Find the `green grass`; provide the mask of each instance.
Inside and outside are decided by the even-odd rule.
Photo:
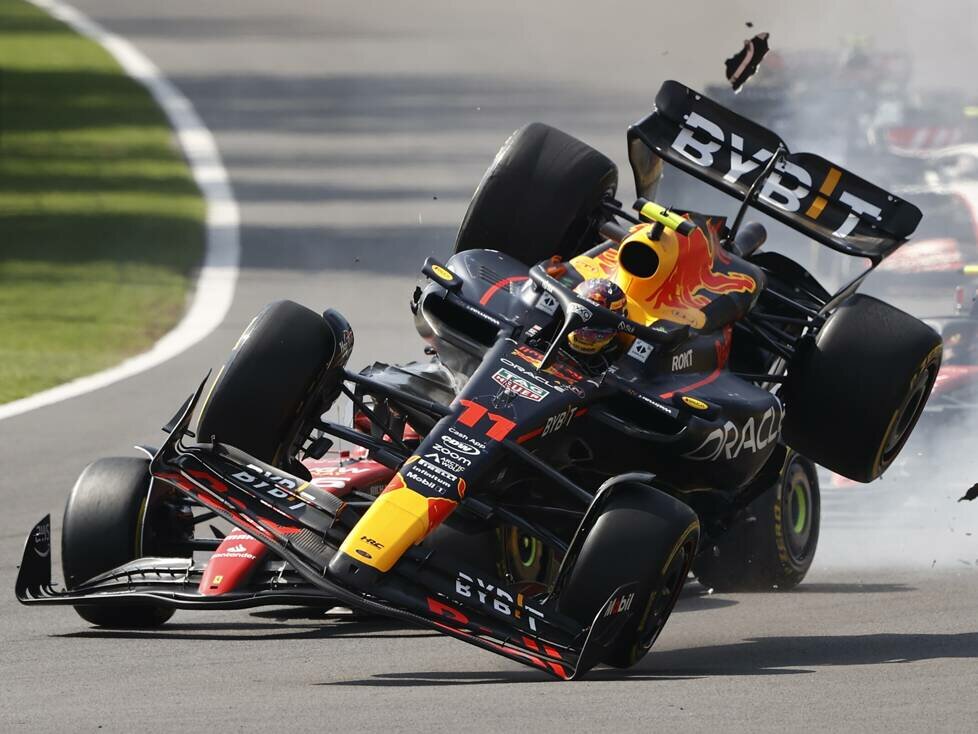
[[[127,77],[104,50],[22,0],[0,0],[0,404],[110,366],[147,348],[177,322],[184,310],[193,272],[202,257],[204,205],[164,117],[146,90]]]

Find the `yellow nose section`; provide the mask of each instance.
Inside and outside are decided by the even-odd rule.
[[[381,494],[357,523],[339,548],[341,552],[382,572],[387,572],[411,546],[419,542],[427,535],[429,528],[429,507],[428,498],[406,487],[401,487]]]

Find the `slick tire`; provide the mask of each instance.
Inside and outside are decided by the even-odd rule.
[[[150,484],[149,460],[142,458],[119,457],[99,459],[84,469],[70,493],[64,513],[62,536],[62,567],[67,588],[72,589],[96,576],[142,556],[142,525]],[[149,628],[161,626],[173,615],[175,609],[167,607],[133,605],[101,606],[75,606],[75,610],[83,619],[96,626],[116,628]]]
[[[601,200],[606,194],[613,195],[616,191],[618,176],[617,167],[609,158],[581,141],[559,130],[541,123],[532,123],[513,133],[500,149],[474,194],[460,228],[455,247],[455,253],[475,249],[498,250],[530,266],[557,254],[566,260],[596,244]]]
[[[795,587],[803,580],[813,561],[817,547],[820,525],[820,494],[815,466],[803,457],[793,454],[788,457],[782,476],[771,487],[749,505],[741,521],[720,538],[713,548],[706,548],[693,564],[693,572],[702,585],[720,592],[740,592],[786,590]]]
[[[877,478],[895,460],[918,421],[935,381],[941,362],[941,337],[917,318],[874,298],[857,293],[840,306],[826,321],[813,343],[803,344],[788,367],[788,378],[781,395],[785,404],[784,441],[793,449],[834,472],[863,483]]]
[[[207,442],[215,438],[218,442],[233,446],[256,458],[285,470],[296,470],[290,450],[297,441],[299,432],[317,405],[314,399],[319,380],[333,352],[335,340],[323,317],[310,309],[290,301],[280,301],[267,305],[245,329],[212,385],[201,411],[197,431],[198,441]]]
[[[614,488],[613,493],[589,532],[558,598],[558,609],[584,626],[589,626],[610,596],[622,584],[639,581],[639,588],[631,607],[639,612],[626,625],[606,652],[603,662],[614,667],[629,667],[639,661],[650,649],[664,626],[676,603],[692,564],[699,538],[699,524],[696,514],[684,503],[654,488],[638,483],[628,483]]]

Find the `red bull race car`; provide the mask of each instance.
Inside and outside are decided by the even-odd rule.
[[[860,482],[875,479],[896,459],[923,410],[941,365],[941,338],[933,329],[882,301],[856,293],[865,273],[830,294],[801,265],[763,246],[766,230],[742,219],[752,207],[828,247],[879,264],[912,234],[921,216],[914,206],[812,153],[790,153],[781,138],[672,80],[662,85],[651,114],[628,129],[628,147],[639,200],[629,209],[616,200],[617,169],[610,159],[575,138],[541,123],[524,126],[505,143],[473,196],[450,260],[428,259],[410,305],[433,361],[347,371],[354,340],[349,323],[336,311],[317,312],[286,300],[269,305],[251,322],[208,387],[206,379],[165,427],[168,438],[141,458],[100,459],[85,469],[68,498],[61,537],[65,589],[52,585],[50,517],[30,531],[15,589],[24,605],[69,604],[90,624],[125,627],[162,625],[176,609],[224,609],[276,604],[346,607],[422,625],[562,678],[577,678],[599,663],[628,668],[643,658],[658,637],[690,572],[715,589],[787,588],[801,581],[815,554],[820,520],[815,462]],[[736,217],[669,209],[652,201],[665,164],[705,181],[740,203]],[[327,420],[338,400],[350,402],[351,421]],[[339,456],[328,454],[337,440],[359,447]]]

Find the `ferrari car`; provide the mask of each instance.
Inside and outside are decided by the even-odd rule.
[[[537,122],[520,129],[504,144],[474,194],[448,262],[428,258],[410,305],[432,362],[346,369],[355,338],[347,320],[335,310],[315,311],[287,300],[270,304],[250,323],[215,378],[203,381],[164,429],[168,437],[143,457],[100,459],[86,468],[67,498],[61,541],[65,589],[51,585],[50,516],[29,533],[15,591],[24,604],[72,604],[88,623],[109,626],[160,625],[178,608],[215,609],[273,604],[338,605],[423,625],[564,679],[577,678],[597,664],[631,667],[650,651],[691,572],[712,588],[787,588],[802,581],[815,553],[820,520],[815,461],[859,482],[876,478],[896,459],[923,410],[941,365],[941,338],[931,327],[881,301],[856,292],[866,273],[830,294],[803,267],[777,252],[763,250],[765,227],[742,220],[751,207],[828,247],[879,264],[911,235],[921,218],[916,207],[812,153],[790,153],[780,137],[671,80],[660,88],[652,113],[628,129],[627,143],[638,196],[630,209],[617,200],[617,169],[609,158],[568,134]],[[735,216],[672,210],[653,200],[666,163],[719,189],[739,205]],[[340,399],[353,406],[348,425],[325,418]],[[338,440],[357,447],[346,454],[329,454]]]

